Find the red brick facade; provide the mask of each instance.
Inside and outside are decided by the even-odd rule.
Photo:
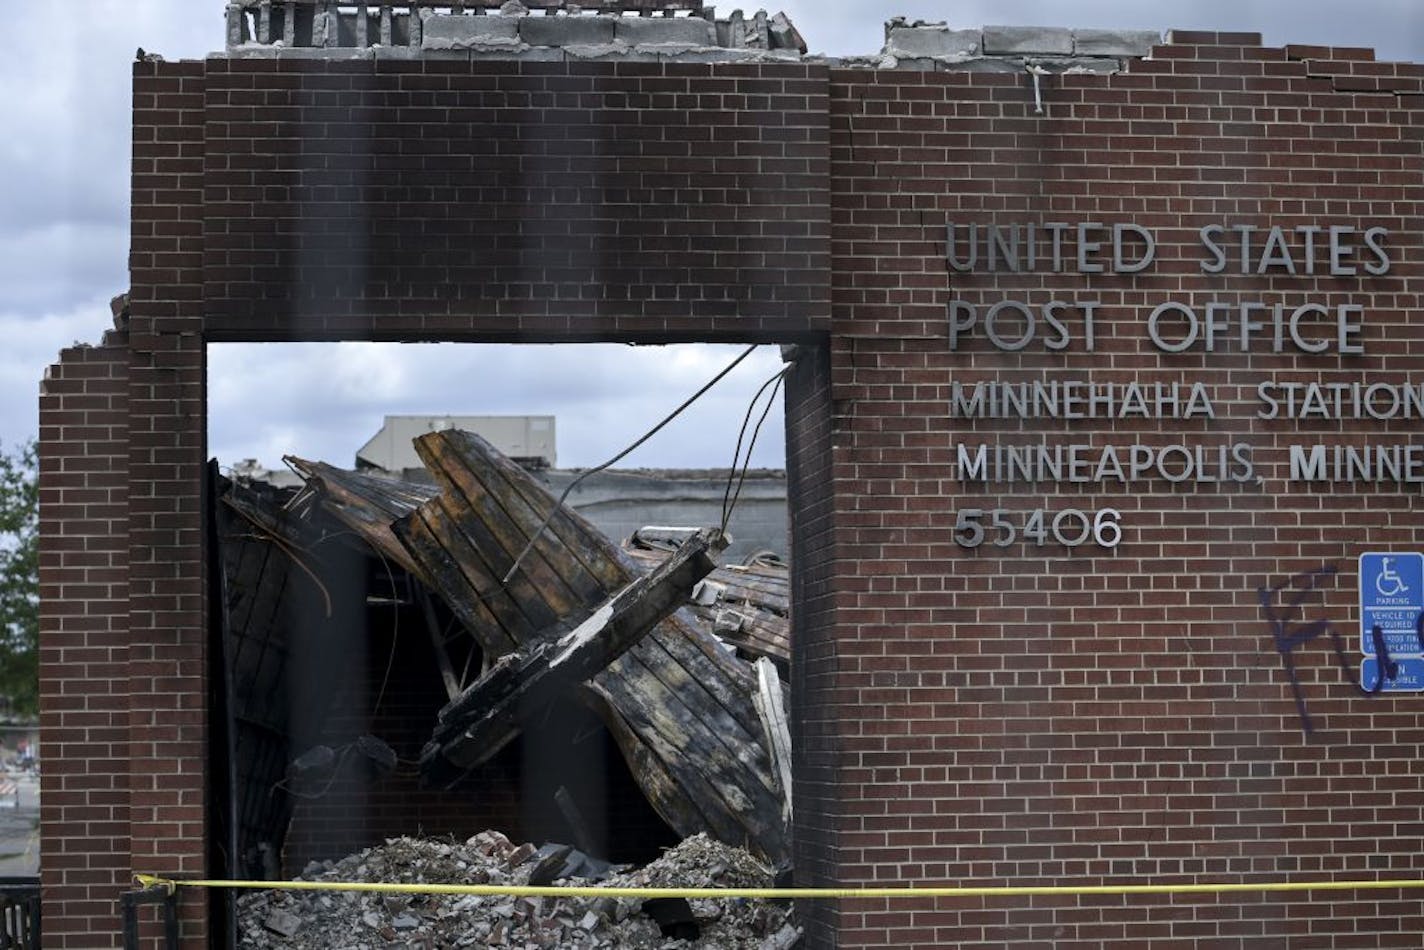
[[[1358,554],[1424,549],[1415,485],[1290,482],[1287,451],[1292,444],[1409,443],[1419,421],[1256,419],[1258,382],[1421,382],[1424,178],[1424,67],[1373,63],[1365,51],[1261,47],[1255,35],[1181,34],[1124,74],[1045,76],[1040,116],[1027,75],[783,66],[714,66],[229,60],[136,66],[132,319],[126,338],[62,354],[42,397],[45,939],[53,947],[115,945],[117,894],[133,871],[205,871],[204,343],[282,339],[777,341],[805,344],[788,386],[788,463],[794,491],[798,884],[1120,883],[1419,877],[1424,870],[1424,713],[1418,693],[1363,695],[1344,678],[1324,636],[1291,652],[1314,732],[1307,736],[1257,590],[1331,565],[1310,608],[1333,621],[1358,664]],[[805,907],[814,946],[1313,947],[1417,946],[1424,913],[1412,891],[1271,896],[862,900]],[[1257,481],[987,484],[961,482],[957,444],[1248,445]],[[949,269],[945,224],[1128,223],[1156,235],[1156,260],[1140,273]],[[1064,381],[1207,384],[1215,418],[1023,421],[956,418],[952,383]],[[1269,330],[1174,354],[1148,343],[1147,316],[1160,302],[1360,305],[1362,353],[1272,351]],[[1204,272],[1201,227],[1385,227],[1389,270],[1338,274]],[[996,349],[980,332],[951,341],[950,303],[992,304],[1098,301],[1093,350],[1072,318],[1067,349]],[[1123,539],[1115,549],[1022,541],[1028,511],[1120,509]],[[1007,547],[955,543],[958,511],[1004,509],[1021,537]],[[196,946],[208,933],[199,901],[186,901],[185,926]]]

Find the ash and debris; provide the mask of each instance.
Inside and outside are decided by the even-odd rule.
[[[669,950],[787,950],[800,944],[800,932],[784,902],[730,898],[696,899],[681,905],[632,898],[530,897],[274,890],[247,893],[237,900],[240,948],[299,948],[303,950],[416,950],[473,947]],[[400,837],[335,862],[312,863],[298,881],[526,885],[551,849],[515,844],[499,832],[485,831],[463,842]],[[746,852],[698,835],[688,838],[642,869],[612,868],[600,882],[577,877],[556,879],[556,884],[620,887],[772,887],[772,872]]]

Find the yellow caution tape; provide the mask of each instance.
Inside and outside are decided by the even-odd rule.
[[[1203,894],[1406,889],[1424,888],[1424,879],[1396,880],[1294,881],[1239,883],[1014,886],[837,888],[689,888],[420,884],[294,881],[276,882],[226,880],[174,879],[138,873],[134,878],[143,888],[166,887],[171,895],[179,887],[193,887],[259,890],[288,890],[530,897],[603,897],[704,899],[709,898],[828,899],[882,898],[887,899],[1072,895]]]

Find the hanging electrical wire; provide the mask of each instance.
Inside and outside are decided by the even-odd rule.
[[[615,464],[642,445],[677,417],[726,376],[757,349],[757,345],[751,345],[714,377],[641,437],[612,458],[598,466],[582,473],[568,485],[519,554],[501,582],[502,587],[509,583],[539,539],[547,529],[555,514],[561,510],[564,502],[575,488],[585,479]]]
[[[791,367],[787,366],[764,382],[750,401],[740,429],[726,488],[724,492],[720,530],[725,535],[732,513],[739,498],[750,464],[753,451],[762,426],[774,405],[782,382]],[[747,447],[745,459],[740,454],[746,435],[747,427],[761,397],[770,386],[771,392],[753,431]],[[740,465],[740,476],[737,471]]]

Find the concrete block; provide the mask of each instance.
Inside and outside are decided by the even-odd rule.
[[[415,61],[427,58],[425,53],[417,48],[409,46],[393,46],[374,47],[372,51],[374,59],[384,61]]]
[[[983,52],[988,55],[1005,54],[1032,54],[1071,55],[1073,51],[1073,32],[1066,28],[1002,26],[986,26],[983,30]]]
[[[879,68],[886,68],[914,71],[935,72],[939,61],[931,58],[915,57],[900,57],[888,56]]]
[[[575,45],[564,47],[560,50],[571,61],[643,62],[648,63],[661,61],[656,51],[648,48],[633,48],[621,43],[611,44]]]
[[[703,47],[717,45],[716,29],[713,24],[699,17],[620,17],[615,20],[615,40],[630,46],[672,44]]]
[[[1162,42],[1161,34],[1154,31],[1142,30],[1106,30],[1080,29],[1074,31],[1074,54],[1080,56],[1146,56],[1150,54],[1152,47]]]
[[[606,16],[549,16],[545,15],[518,18],[519,38],[531,46],[563,47],[577,45],[595,46],[615,43],[615,18]]]
[[[743,11],[737,8],[732,13],[726,23],[727,36],[723,39],[721,26],[719,26],[719,45],[732,48],[741,48],[746,46],[746,30]]]
[[[1034,65],[1056,74],[1110,74],[1121,71],[1121,61],[1112,57],[1091,57],[1045,58],[1034,57],[1029,59]]]
[[[328,47],[335,47],[339,45],[339,13],[332,11],[318,11],[313,15],[311,38],[311,46],[315,48]]]
[[[978,57],[959,61],[939,60],[938,70],[949,72],[992,73],[1002,74],[1013,73],[1026,75],[1023,61],[1015,59],[1002,59],[990,57]]]
[[[291,58],[286,55],[279,56],[279,54],[290,54],[294,50],[276,45],[266,46],[248,43],[240,46],[228,48],[220,58],[239,60],[249,60]],[[302,51],[307,51],[306,48],[296,48]]]
[[[979,55],[984,34],[978,30],[951,30],[945,27],[926,27],[898,27],[891,30],[885,49],[886,54],[901,58],[927,58],[944,57],[953,59]]]
[[[784,13],[778,12],[769,21],[770,38],[773,48],[794,50],[800,54],[805,54],[808,50],[808,46],[804,38]]]
[[[632,47],[622,47],[639,54],[658,58],[677,57],[691,52],[709,49],[715,50],[721,48],[706,44],[670,43],[650,43]]]
[[[517,19],[498,16],[436,15],[424,20],[421,44],[424,50],[449,49],[468,49],[493,45],[513,47],[520,43]]]
[[[295,48],[275,47],[280,60],[314,60],[343,62],[354,61],[373,61],[376,57],[376,51],[372,48],[360,48],[354,47],[299,47]]]
[[[660,59],[667,62],[708,64],[713,63],[731,63],[764,61],[767,57],[765,53],[756,50],[728,48],[700,48],[677,53],[663,54]]]
[[[565,50],[557,48],[532,48],[522,44],[515,46],[477,46],[463,54],[476,61],[502,60],[506,61],[514,59],[523,62],[562,62],[566,59]]]
[[[226,9],[226,46],[230,49],[251,41],[251,36],[246,16],[240,4],[230,3]]]
[[[766,50],[771,48],[769,19],[765,10],[759,10],[755,13],[752,23],[748,26],[746,43],[748,47]]]

